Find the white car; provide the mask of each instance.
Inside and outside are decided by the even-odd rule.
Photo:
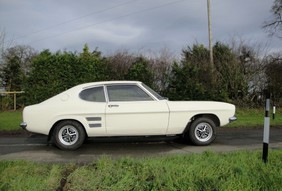
[[[103,137],[126,136],[182,136],[196,145],[208,145],[213,142],[216,136],[216,128],[227,124],[232,121],[236,120],[235,113],[235,106],[231,104],[221,102],[203,101],[168,101],[140,81],[109,81],[107,82],[96,82],[83,84],[76,86],[38,104],[25,107],[23,113],[23,121],[21,127],[31,132],[48,135],[60,149],[69,150],[73,150],[79,148],[87,137]]]

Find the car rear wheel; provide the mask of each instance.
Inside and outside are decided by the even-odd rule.
[[[191,125],[188,132],[189,133],[188,136],[191,142],[196,145],[203,146],[208,145],[212,143],[216,137],[216,126],[212,119],[206,118],[199,118],[195,120],[194,120]]]
[[[68,121],[63,121],[57,124],[53,133],[54,138],[54,142],[56,146],[63,150],[74,150],[79,148],[83,143],[85,139],[85,133],[84,129],[81,124],[75,121],[71,121],[67,120]]]

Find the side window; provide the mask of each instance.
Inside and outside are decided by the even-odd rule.
[[[103,87],[96,87],[92,88],[86,89],[80,92],[79,97],[84,100],[86,101],[97,102],[105,102],[105,96],[104,92]]]
[[[109,99],[109,101],[151,101],[154,99],[151,97],[139,87],[135,85],[114,85],[112,86],[108,86],[107,88]]]

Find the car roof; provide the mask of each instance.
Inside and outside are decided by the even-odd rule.
[[[106,85],[122,84],[140,84],[143,82],[137,81],[101,81],[99,82],[94,82],[86,83],[78,85],[78,86],[83,88],[87,88],[95,86]]]

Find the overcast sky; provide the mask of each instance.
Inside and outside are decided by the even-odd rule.
[[[96,47],[104,53],[109,53],[123,49],[131,51],[145,51],[150,50],[157,51],[166,48],[178,55],[183,48],[192,45],[197,42],[208,46],[207,0],[102,0],[47,0],[0,0],[0,29],[5,31],[7,38],[12,39],[17,44],[29,45],[39,51],[46,49],[53,51],[61,50],[76,51],[81,51],[86,42],[92,51]],[[269,38],[262,28],[263,22],[271,17],[270,10],[274,0],[211,0],[211,6],[212,26],[213,42],[219,41],[228,43],[234,37],[238,38],[250,43],[255,43],[268,44],[270,51],[281,51],[282,41],[276,38]]]

